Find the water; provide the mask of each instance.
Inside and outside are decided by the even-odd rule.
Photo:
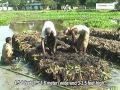
[[[61,90],[60,88],[52,86],[46,86],[42,85],[34,86],[18,86],[14,85],[14,81],[19,79],[20,80],[34,80],[27,77],[15,74],[12,73],[2,69],[0,69],[0,71],[3,73],[0,73],[0,88],[2,88],[2,90],[8,90],[10,89],[14,90],[18,89],[16,90],[21,90],[21,88],[24,88],[24,90],[40,90],[40,89],[40,88],[44,88],[45,89],[41,89],[42,90],[50,89],[53,90],[53,89],[56,90],[56,89]],[[112,73],[112,79],[109,81],[108,86],[107,88],[106,86],[104,90],[120,90],[120,69],[115,67],[112,70],[111,75]],[[0,26],[0,56],[1,56],[3,44],[5,43],[5,39],[6,37],[10,37],[15,33],[8,27],[10,26]],[[22,65],[22,69],[21,73],[24,73],[27,72],[25,73],[32,76],[34,76],[30,74],[32,74],[32,71],[29,69],[27,63],[25,66],[24,63],[20,62],[21,67]],[[31,24],[32,26],[31,25],[29,29],[29,25],[25,30],[27,30],[32,29],[36,27],[38,27]],[[80,89],[83,90],[91,90],[89,89]],[[98,89],[90,89],[92,90],[96,90]],[[1,87],[4,85],[6,87]],[[104,89],[100,89],[98,90],[103,90]],[[1,79],[2,78],[4,79]]]
[[[111,75],[112,73],[112,78],[109,82],[108,86],[111,88],[117,88],[114,90],[120,90],[120,69],[118,69],[114,67],[112,70]]]
[[[10,28],[15,31],[18,32],[29,31],[30,30],[37,31],[41,31],[44,23],[44,20],[33,20],[31,21],[18,22],[14,22],[10,23]],[[57,31],[62,30],[66,27],[63,26],[63,21],[59,20],[52,20],[55,25],[55,27]]]
[[[15,33],[8,27],[10,26],[0,26],[0,56],[1,58],[3,43],[4,45],[6,37],[13,37],[11,36]]]

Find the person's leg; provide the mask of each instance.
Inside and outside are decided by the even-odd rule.
[[[48,52],[49,50],[47,49],[50,49],[50,38],[51,37],[47,36],[45,41],[44,44],[46,52],[50,53]]]
[[[83,56],[86,52],[86,47],[83,47]]]
[[[80,46],[79,52],[81,56],[82,55],[84,54],[84,50],[83,41]]]
[[[51,45],[50,46],[52,54],[53,53],[57,52],[56,51],[56,37],[52,37]]]
[[[87,53],[86,52],[87,46],[88,46],[89,38],[89,33],[85,33],[85,35],[83,43],[83,54]]]
[[[53,49],[53,53],[57,52],[56,51],[56,37],[54,37],[54,42]]]
[[[82,55],[83,49],[83,39],[82,35],[79,35],[77,42],[77,49],[80,55],[81,53]]]
[[[83,54],[85,54],[87,49],[88,43],[88,39],[86,40],[84,40],[83,45]]]
[[[1,58],[1,64],[4,64],[5,62],[5,57],[4,59],[2,55]]]
[[[4,60],[3,64],[6,65],[11,65],[12,64],[11,60],[7,59],[4,59]]]
[[[52,36],[49,36],[47,39],[47,46],[49,49],[51,54],[56,52],[56,37]]]

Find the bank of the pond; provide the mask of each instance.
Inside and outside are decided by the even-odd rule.
[[[59,19],[63,21],[63,26],[71,26],[77,24],[86,24],[91,27],[100,28],[114,29],[115,31],[118,28],[119,24],[118,22],[118,25],[116,19],[120,20],[120,12],[86,12],[72,11],[66,12],[68,11],[8,11],[2,12],[4,11],[0,12],[1,19],[0,21],[0,25],[10,24],[8,23],[13,22],[19,21],[34,20],[57,20]]]

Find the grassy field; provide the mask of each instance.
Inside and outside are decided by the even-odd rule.
[[[1,11],[0,14],[0,25],[5,25],[9,24],[9,23],[14,21],[15,22],[19,21],[34,20],[57,20],[59,19],[63,21],[63,26],[71,26],[77,24],[86,24],[91,27],[97,28],[110,29],[114,29],[118,28],[119,25],[110,21],[112,20],[109,18],[116,18],[114,19],[118,18],[117,19],[119,18],[120,20],[120,12],[94,12],[96,11],[92,12],[88,12],[72,11]]]

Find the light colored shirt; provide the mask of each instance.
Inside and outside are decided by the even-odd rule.
[[[2,56],[3,58],[8,60],[8,59],[12,57],[13,51],[12,45],[8,44],[10,43],[5,43],[3,46],[2,52]]]
[[[44,38],[46,37],[45,29],[48,28],[52,29],[51,30],[52,33],[53,31],[53,35],[56,36],[56,32],[55,27],[52,21],[45,21],[44,25],[42,29],[41,37]]]
[[[89,33],[90,33],[90,31],[88,27],[84,25],[76,25],[74,26],[70,29],[75,29],[76,32],[79,33],[83,30]]]

